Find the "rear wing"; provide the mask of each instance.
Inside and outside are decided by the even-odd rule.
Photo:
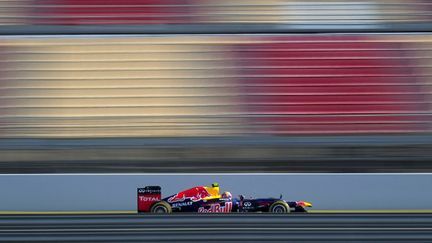
[[[137,211],[140,212],[149,212],[153,204],[160,201],[161,199],[161,187],[159,186],[147,186],[143,188],[137,188]]]

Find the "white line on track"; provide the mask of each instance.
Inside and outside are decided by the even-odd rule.
[[[328,175],[335,176],[348,176],[346,175],[355,176],[381,176],[400,175],[404,176],[415,175],[432,175],[432,173],[45,173],[47,174],[39,173],[32,174],[4,174],[0,175],[1,176],[273,176],[305,176],[303,175],[312,176]]]
[[[81,232],[116,231],[215,231],[219,230],[230,231],[262,230],[285,231],[320,231],[318,230],[327,231],[427,231],[425,230],[432,231],[432,228],[393,228],[389,227],[385,228],[325,228],[291,228],[293,227],[285,228],[268,228],[264,227],[258,228],[253,227],[247,228],[220,228],[216,227],[206,228],[187,228],[184,227],[180,228],[123,228],[119,229],[113,228],[103,228],[91,229],[87,228],[83,229],[9,229],[11,230],[4,229],[0,230],[0,232]]]

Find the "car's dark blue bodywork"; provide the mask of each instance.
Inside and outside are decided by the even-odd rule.
[[[244,199],[243,201],[237,200],[239,201],[238,206],[238,211],[241,212],[269,212],[270,206],[274,203],[279,201],[283,201],[287,203],[289,206],[291,212],[306,212],[306,209],[298,203],[300,202],[292,201],[286,201],[279,198],[252,198],[248,199]]]

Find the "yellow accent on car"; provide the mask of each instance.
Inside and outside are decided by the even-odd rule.
[[[221,197],[220,193],[220,189],[218,184],[217,183],[213,183],[213,186],[209,187],[205,187],[205,188],[211,195],[211,196],[204,198],[207,199],[212,199],[219,198]]]
[[[312,207],[312,204],[308,202],[304,202],[305,207]]]

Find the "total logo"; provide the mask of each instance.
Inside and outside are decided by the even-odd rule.
[[[140,196],[139,199],[140,201],[147,202],[151,202],[160,201],[160,198],[158,197],[152,197]]]
[[[225,206],[221,206],[221,205],[217,203],[218,204],[211,204],[209,209],[205,209],[204,207],[200,207],[198,210],[198,213],[228,213],[232,211],[232,202],[227,202],[226,201]]]

